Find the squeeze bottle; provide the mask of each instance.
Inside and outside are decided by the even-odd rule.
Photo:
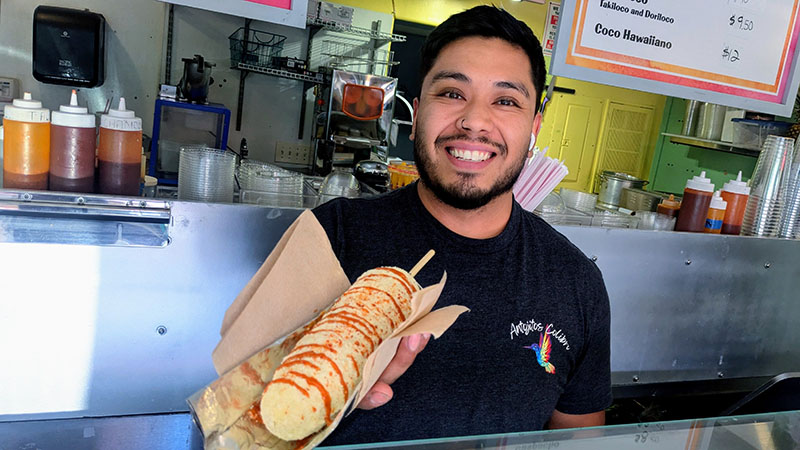
[[[681,204],[680,201],[675,200],[674,194],[670,194],[669,198],[662,201],[657,207],[657,212],[671,217],[678,217],[680,208]]]
[[[70,104],[60,106],[59,110],[52,112],[50,136],[51,145],[50,160],[50,190],[58,191],[92,193],[94,189],[94,180],[96,137],[96,120],[94,115],[88,113],[88,108],[78,106],[76,92],[72,90]]]
[[[677,231],[704,232],[705,224],[714,190],[714,186],[706,176],[703,170],[699,176],[695,176],[687,181],[675,229]]]
[[[22,99],[14,99],[12,105],[5,105],[3,122],[4,130],[3,187],[7,188],[47,190],[48,185],[48,177],[50,157],[50,110],[42,107],[41,101],[33,100],[30,92],[25,92]]]
[[[732,234],[736,235],[740,234],[741,226],[750,192],[750,187],[740,179],[743,172],[739,171],[736,179],[729,181],[723,185],[721,196],[727,203],[727,207],[724,219],[723,218],[722,234]]]
[[[704,230],[705,233],[720,234],[723,224],[723,219],[725,216],[727,202],[722,199],[720,191],[716,191],[713,196],[709,207]]]
[[[98,163],[99,193],[108,194],[138,196],[140,187],[140,175],[142,148],[142,120],[135,116],[134,111],[126,110],[125,98],[120,98],[118,109],[111,109],[108,114],[102,115],[99,134],[98,155]]]

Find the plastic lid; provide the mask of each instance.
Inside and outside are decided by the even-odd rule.
[[[22,99],[14,99],[12,105],[6,105],[4,109],[4,115],[5,119],[13,120],[23,122],[27,122],[42,123],[50,121],[50,110],[42,107],[41,101],[33,100],[30,92],[25,92]]]
[[[713,196],[709,207],[712,209],[725,210],[727,206],[727,202],[721,198],[721,190],[717,190]]]
[[[135,112],[131,110],[127,110],[126,107],[125,99],[121,97],[120,99],[118,108],[109,110],[108,114],[103,114],[101,117],[101,127],[108,129],[122,131],[142,131],[142,123],[141,118],[135,117]]]
[[[722,191],[729,192],[734,194],[738,194],[749,195],[751,189],[746,183],[741,180],[742,174],[740,170],[735,180],[730,180],[723,185]]]
[[[703,170],[699,176],[695,176],[687,181],[686,188],[701,191],[714,192],[714,185],[709,179],[705,177],[706,172]]]
[[[52,125],[77,128],[94,128],[96,125],[96,120],[94,115],[88,113],[88,108],[84,107],[78,106],[76,91],[72,89],[70,104],[60,106],[59,111],[52,111]]]
[[[667,199],[662,200],[661,204],[665,206],[665,207],[678,208],[680,207],[680,202],[676,200],[673,194],[670,194],[669,198]]]

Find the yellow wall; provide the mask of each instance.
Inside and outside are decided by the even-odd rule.
[[[477,5],[488,4],[501,7],[530,26],[534,33],[541,38],[543,34],[547,10],[547,3],[543,4],[505,0],[484,1],[462,0],[336,0],[337,3],[394,15],[396,19],[436,26],[451,15]],[[577,95],[642,106],[653,107],[654,115],[651,137],[651,144],[645,157],[641,175],[646,176],[651,165],[666,97],[659,95],[576,80],[559,78],[556,85],[560,87],[575,89]],[[553,114],[546,114],[538,142],[549,142],[552,125],[547,120],[552,120]]]

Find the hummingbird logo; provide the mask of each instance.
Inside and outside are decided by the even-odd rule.
[[[524,347],[534,351],[539,365],[545,368],[546,372],[552,374],[556,372],[554,365],[549,362],[551,350],[551,346],[550,335],[541,333],[540,334],[539,344],[533,344]]]

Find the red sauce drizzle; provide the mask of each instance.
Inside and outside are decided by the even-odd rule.
[[[290,385],[296,387],[304,396],[309,397],[309,394],[307,390],[303,388],[293,381],[287,378],[278,378],[274,379],[265,387],[264,392],[266,392],[272,384],[281,383]],[[294,373],[293,371],[289,373]]]
[[[357,301],[353,301],[351,305],[343,305],[336,308],[337,309],[343,309],[354,310],[361,313],[364,317],[370,313],[370,309],[361,303]],[[398,325],[396,323],[391,316],[385,313],[382,308],[373,308],[379,313],[389,321],[393,329]]]
[[[326,317],[325,322],[328,323],[339,323],[351,328],[366,338],[369,342],[371,347],[370,352],[374,350],[375,344],[370,336],[365,333],[355,325],[354,326],[354,321],[343,318],[337,318],[327,319]]]
[[[327,315],[326,319],[335,317],[339,317],[345,319],[351,319],[356,322],[364,326],[368,331],[374,333],[372,334],[378,335],[378,329],[372,324],[368,321],[357,315],[344,311],[336,312],[332,311]]]
[[[243,376],[254,384],[261,385],[263,384],[262,380],[259,374],[255,370],[249,362],[245,362],[240,366],[240,370]]]
[[[364,291],[369,291],[382,293],[388,296],[391,301],[396,309],[401,319],[402,322],[406,317],[401,308],[393,296],[387,292],[383,290],[377,288],[366,286],[357,286],[352,288],[347,292]]]
[[[307,367],[311,368],[315,370],[320,370],[320,367],[310,362],[303,360],[298,360],[288,359],[282,363],[281,366],[285,368],[286,367],[293,365],[303,365]]]
[[[315,387],[320,393],[323,399],[325,406],[326,413],[325,416],[325,421],[326,425],[330,425],[332,421],[330,417],[331,413],[331,399],[329,393],[323,385],[313,378],[297,372],[291,371],[288,374],[296,376],[303,379],[311,386]]]
[[[308,352],[302,352],[291,356],[282,363],[282,367],[285,367],[293,363],[298,360],[305,358],[314,358],[323,359],[327,361],[338,375],[343,391],[344,399],[346,400],[349,394],[349,390],[345,381],[342,373],[337,363],[325,354],[310,351]],[[291,371],[289,373],[297,373]]]
[[[263,425],[263,420],[260,413],[260,401],[256,401],[258,402],[254,402],[250,409],[246,413],[248,418],[253,422],[260,425]]]
[[[356,373],[356,376],[360,376],[360,371],[357,363],[355,359],[352,355],[348,355],[348,357],[351,361]]]

